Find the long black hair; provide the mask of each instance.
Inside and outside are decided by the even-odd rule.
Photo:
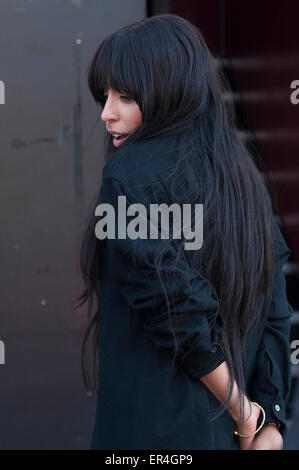
[[[228,88],[199,30],[184,18],[171,14],[162,14],[131,24],[108,36],[100,45],[93,57],[88,70],[88,85],[95,102],[104,107],[106,98],[103,91],[110,88],[127,95],[136,101],[142,113],[142,124],[128,137],[123,146],[139,140],[171,135],[177,136],[179,143],[178,158],[171,178],[172,184],[170,189],[174,199],[189,203],[200,202],[204,204],[204,243],[200,250],[188,251],[189,261],[193,269],[210,283],[217,298],[220,311],[224,316],[225,326],[220,337],[231,376],[231,393],[234,380],[238,383],[240,394],[245,392],[244,356],[251,326],[258,323],[264,301],[270,294],[271,278],[275,263],[273,209],[271,197],[265,177],[258,169],[251,154],[236,130],[236,120],[233,108],[225,98]],[[90,387],[87,356],[87,340],[93,329],[93,388],[97,388],[96,379],[96,367],[99,325],[100,240],[96,238],[94,209],[101,199],[98,192],[83,234],[80,258],[85,287],[78,301],[82,303],[88,302],[88,317],[90,321],[82,345],[82,367],[85,386]],[[189,185],[182,198],[175,190],[179,187],[180,175],[185,175]],[[107,135],[105,146],[105,160],[114,152],[111,136]],[[162,252],[155,265],[160,278]],[[186,256],[181,249],[177,256]],[[172,312],[168,309],[170,320]]]

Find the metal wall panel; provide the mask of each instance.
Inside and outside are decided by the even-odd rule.
[[[5,354],[4,363],[0,364],[0,406],[1,412],[0,449],[85,449],[89,447],[95,414],[96,397],[85,393],[80,366],[80,348],[86,321],[84,310],[74,310],[74,302],[81,288],[81,279],[78,268],[78,244],[82,226],[90,201],[99,188],[103,158],[101,154],[104,125],[100,120],[100,109],[94,104],[87,87],[87,68],[92,56],[101,40],[110,33],[145,16],[145,0],[0,0],[0,78],[5,101],[0,107],[1,267],[1,315],[0,338]]]

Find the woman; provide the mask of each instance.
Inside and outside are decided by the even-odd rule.
[[[88,311],[92,318],[83,343],[82,356],[85,385],[90,386],[86,367],[86,340],[94,327],[94,367],[99,351],[99,385],[97,409],[91,449],[281,449],[286,428],[285,408],[290,391],[289,338],[292,309],[287,300],[282,266],[289,257],[290,252],[275,221],[271,200],[264,179],[235,130],[234,115],[223,98],[225,90],[212,57],[198,29],[183,18],[171,14],[155,16],[125,27],[106,38],[95,53],[89,68],[89,88],[96,102],[101,105],[101,117],[107,127],[106,162],[103,172],[101,189],[95,201],[82,243],[81,264],[85,286],[79,301],[88,301]],[[140,204],[146,209],[138,223],[149,222],[148,210],[152,204],[183,205],[203,204],[203,243],[200,249],[185,249],[186,237],[162,237],[163,223],[158,221],[159,238],[129,236],[118,215],[120,195],[126,209],[132,204]],[[103,237],[103,222],[98,226],[101,204],[111,204],[104,207],[110,219],[115,209],[115,218]]]

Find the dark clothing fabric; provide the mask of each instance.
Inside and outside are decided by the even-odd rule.
[[[238,440],[232,435],[236,425],[227,411],[211,422],[214,412],[219,410],[220,401],[200,382],[200,377],[212,371],[226,359],[218,336],[225,324],[209,282],[195,275],[187,262],[177,262],[175,278],[166,283],[167,292],[176,296],[175,313],[180,320],[175,327],[176,338],[182,351],[188,351],[188,355],[174,375],[172,365],[174,342],[169,329],[168,313],[163,292],[154,267],[154,253],[162,240],[121,238],[118,233],[121,222],[117,220],[119,196],[126,196],[125,208],[134,203],[144,204],[149,215],[149,204],[172,203],[167,186],[163,180],[173,166],[177,154],[176,139],[163,137],[131,144],[114,153],[104,167],[101,191],[102,203],[111,204],[115,209],[115,239],[107,238],[100,242],[102,255],[101,268],[99,316],[99,393],[91,449],[121,450],[128,449],[174,450],[211,449],[239,449]],[[267,299],[263,309],[260,329],[256,328],[247,349],[245,369],[249,398],[265,407],[268,421],[280,422],[284,433],[286,426],[285,410],[290,391],[291,378],[289,358],[290,317],[293,311],[287,300],[282,266],[289,257],[290,252],[277,225],[277,264],[273,279],[272,298]],[[166,249],[162,270],[166,272],[175,256],[174,244]]]

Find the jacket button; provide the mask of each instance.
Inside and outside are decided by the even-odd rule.
[[[280,407],[277,403],[275,406],[275,409],[278,413],[280,411]]]
[[[214,345],[211,349],[212,354],[213,353],[217,352],[217,348],[218,350],[217,346]]]

